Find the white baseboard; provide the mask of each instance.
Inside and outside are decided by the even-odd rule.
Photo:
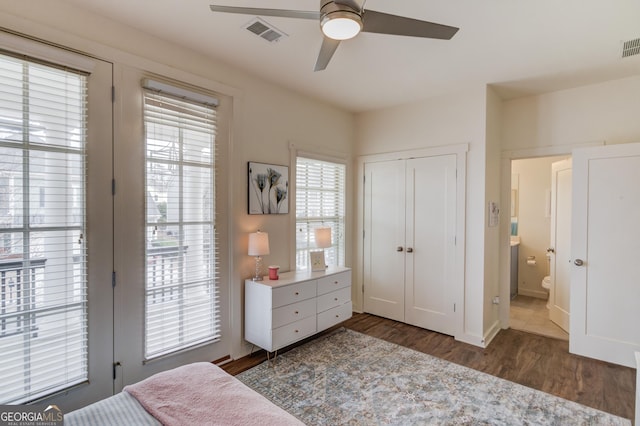
[[[500,323],[497,319],[485,334],[484,340],[485,344],[485,347],[488,346],[493,339],[498,333],[501,330]]]
[[[543,290],[534,290],[522,288],[518,288],[518,294],[520,295],[534,297],[546,300],[548,297],[548,292]]]
[[[465,333],[461,334],[463,335],[458,335],[454,336],[455,340],[459,341],[483,348],[485,348],[486,347],[484,338],[482,336]]]

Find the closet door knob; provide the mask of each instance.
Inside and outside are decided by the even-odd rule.
[[[413,248],[409,247],[408,247],[406,251],[408,252],[406,253],[411,253],[413,252]]]
[[[403,251],[403,247],[402,246],[398,246],[396,250],[397,252],[401,252]]]
[[[578,266],[583,266],[584,262],[582,259],[575,259],[574,262],[575,265]]]

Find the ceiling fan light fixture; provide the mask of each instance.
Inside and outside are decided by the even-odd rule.
[[[361,18],[358,14],[346,11],[336,11],[323,16],[321,20],[321,29],[325,36],[335,40],[346,40],[354,37],[362,30],[363,26]]]

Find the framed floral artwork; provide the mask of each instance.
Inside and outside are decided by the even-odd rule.
[[[275,165],[255,162],[248,162],[248,210],[249,214],[287,214],[289,209],[288,196],[289,185],[288,166]]]

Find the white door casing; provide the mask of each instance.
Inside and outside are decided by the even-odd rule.
[[[640,351],[640,311],[638,304],[640,297],[636,266],[640,255],[640,192],[637,187],[640,180],[640,143],[575,150],[573,154],[573,206],[571,300],[570,352],[635,368],[634,351]]]
[[[572,159],[552,163],[551,215],[550,239],[553,250],[550,257],[550,267],[551,285],[549,297],[549,319],[569,333],[570,303],[571,224]]]
[[[456,178],[457,158],[455,154],[365,163],[364,204],[364,311],[451,335],[455,334],[457,323],[454,314],[455,284],[458,280],[456,273],[456,229],[459,218],[457,212],[457,182]]]

